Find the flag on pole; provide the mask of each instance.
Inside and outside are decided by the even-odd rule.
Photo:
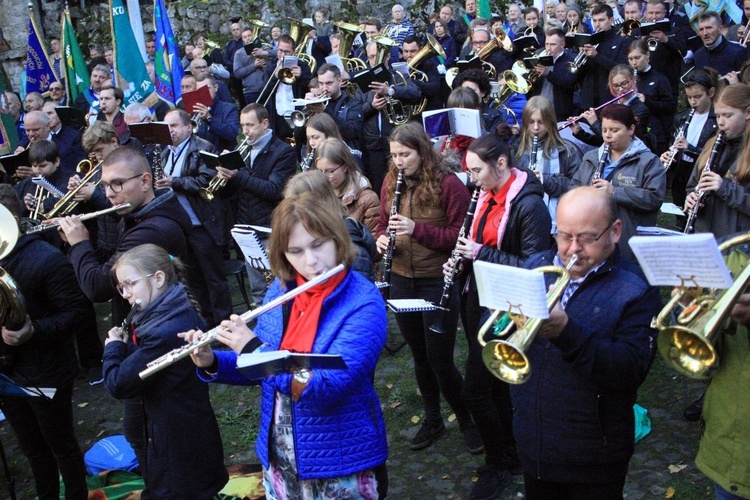
[[[490,4],[489,0],[479,0],[477,13],[478,17],[488,20],[492,17]]]
[[[148,58],[145,46],[145,38],[143,28],[143,23],[141,15],[140,4],[138,0],[127,0],[127,9],[130,21],[131,28],[132,28],[137,45],[144,63],[148,61]]]
[[[137,102],[141,102],[150,107],[155,105],[158,99],[155,90],[139,52],[126,10],[121,0],[109,0],[113,53],[113,59],[117,84],[124,92],[124,99],[123,106]]]
[[[35,21],[33,11],[29,3],[29,27],[27,57],[26,70],[26,94],[33,92],[43,93],[47,92],[52,82],[59,81],[53,69],[42,38],[42,33],[38,28]]]
[[[181,81],[184,73],[179,54],[179,50],[163,0],[155,0],[154,11],[154,20],[156,45],[155,62],[155,68],[156,90],[160,98],[174,106],[181,98]]]
[[[75,31],[72,26],[69,10],[65,9],[63,14],[61,34],[62,32],[62,47],[64,58],[64,69],[67,100],[68,105],[72,105],[79,94],[85,92],[90,85],[90,79],[86,63],[76,37]]]

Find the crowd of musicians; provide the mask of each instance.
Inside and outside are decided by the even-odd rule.
[[[142,498],[212,498],[227,482],[222,445],[207,382],[262,386],[257,447],[267,498],[385,498],[388,488],[387,447],[429,448],[447,431],[441,398],[448,403],[470,454],[484,454],[469,498],[494,499],[520,474],[529,499],[621,499],[634,446],[634,403],[655,356],[657,331],[651,322],[663,307],[659,292],[646,281],[627,242],[643,226],[656,226],[661,205],[670,200],[686,212],[668,222],[683,232],[711,232],[718,240],[750,230],[750,20],[750,0],[741,4],[742,23],[732,23],[727,13],[707,11],[691,19],[692,9],[660,0],[590,1],[587,10],[549,0],[544,12],[515,3],[489,20],[478,17],[476,0],[462,5],[442,5],[424,33],[416,30],[402,4],[393,4],[390,19],[367,18],[358,25],[333,21],[325,9],[314,12],[310,25],[293,21],[271,26],[256,20],[231,20],[231,39],[223,50],[202,36],[184,47],[182,93],[207,87],[213,102],[188,112],[182,106],[123,104],[123,91],[114,85],[110,48],[91,47],[91,86],[71,104],[56,81],[47,96],[4,94],[29,160],[0,186],[0,201],[21,231],[14,249],[3,248],[0,264],[26,301],[16,325],[8,314],[2,327],[2,370],[21,386],[57,388],[54,398],[4,398],[0,403],[29,461],[39,499],[60,498],[59,473],[68,499],[86,498],[85,468],[73,425],[72,392],[79,370],[124,404],[123,429],[146,483]],[[719,499],[750,498],[748,410],[750,294],[740,294],[732,308],[719,371],[686,417],[703,421],[697,466],[712,480]],[[487,363],[485,346],[506,326],[481,305],[473,268],[476,261],[533,269],[544,265],[568,269],[557,301],[524,354],[533,369],[525,375]],[[381,406],[374,389],[375,368],[386,341],[387,319],[382,293],[391,299],[425,299],[439,309],[395,314],[397,327],[410,349],[423,410],[420,427],[407,443],[387,442]],[[237,224],[272,228],[259,234],[274,276],[247,262],[252,308],[276,301],[250,322],[233,307],[224,264],[233,254],[244,261],[229,232]],[[278,350],[342,356],[347,370],[301,369],[249,380],[236,367],[240,355]],[[422,112],[463,107],[480,111],[482,135],[431,137],[422,125]],[[153,121],[167,123],[171,144],[143,144],[130,134],[129,126]],[[208,167],[200,153],[240,152],[243,168]],[[85,129],[62,123],[56,109],[68,103],[87,116]],[[145,378],[142,371],[188,341],[197,346]],[[93,303],[111,302],[112,330],[98,333]],[[354,75],[381,66],[387,74],[361,89]],[[454,360],[459,320],[467,343],[465,367]],[[750,259],[743,252],[729,266],[739,273]],[[579,43],[576,34],[589,34],[597,43]],[[429,453],[414,453],[414,460],[430,460]],[[50,48],[59,61],[59,39]],[[310,102],[296,109],[293,98]]]

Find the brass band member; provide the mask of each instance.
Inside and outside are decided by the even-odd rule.
[[[381,255],[387,249],[389,239],[387,233],[389,226],[397,232],[390,295],[391,299],[421,298],[438,304],[443,288],[443,280],[440,265],[447,260],[454,246],[469,203],[469,194],[459,179],[442,165],[441,159],[421,125],[412,122],[396,127],[390,137],[390,150],[392,163],[382,189],[380,214],[376,228],[377,247]],[[396,318],[401,332],[410,347],[414,361],[417,384],[420,390],[425,414],[422,426],[409,444],[414,451],[427,447],[446,431],[440,411],[440,397],[441,393],[454,411],[470,452],[477,453],[482,450],[469,410],[463,400],[463,379],[454,362],[453,355],[458,317],[458,293],[453,293],[451,311],[447,315],[446,333],[437,334],[429,330],[435,318],[435,312],[401,313]],[[390,216],[398,170],[403,172],[406,182],[397,216]]]
[[[548,249],[551,242],[550,234],[551,220],[542,198],[544,194],[539,180],[528,170],[513,167],[510,149],[506,141],[494,134],[487,134],[474,141],[469,147],[466,160],[472,182],[481,190],[469,238],[460,238],[456,247],[466,263],[478,260],[520,267],[532,254]],[[471,498],[495,498],[511,481],[511,472],[517,472],[519,465],[512,433],[512,409],[508,384],[494,377],[482,361],[482,348],[477,339],[483,309],[479,304],[476,282],[469,274],[461,299],[461,315],[469,348],[464,388],[465,402],[469,407],[484,445],[485,463],[477,471],[479,478],[472,488]],[[453,265],[450,260],[444,268],[447,273]]]

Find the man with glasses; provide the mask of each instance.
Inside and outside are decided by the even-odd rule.
[[[67,98],[65,91],[61,83],[57,82],[53,82],[49,87],[50,99],[52,103],[56,106],[66,106]]]
[[[467,59],[470,59],[485,47],[490,41],[490,32],[487,26],[480,25],[473,28],[471,32],[471,53]],[[496,75],[500,76],[503,72],[512,68],[514,62],[506,50],[497,50],[490,55],[484,61],[492,65],[495,69]]]
[[[194,77],[197,84],[212,74],[211,71],[211,67],[204,58],[194,58],[190,64],[189,70]],[[234,102],[227,86],[223,81],[216,81],[218,87],[216,91],[216,99],[233,104]]]
[[[513,428],[524,475],[526,498],[530,500],[545,498],[621,498],[630,458],[634,450],[634,406],[638,388],[646,378],[655,353],[656,331],[650,327],[651,320],[661,309],[661,300],[657,289],[649,286],[638,267],[621,257],[618,244],[622,233],[622,223],[617,217],[618,208],[614,196],[593,187],[581,187],[564,194],[557,208],[557,248],[531,257],[524,265],[529,269],[547,265],[567,266],[575,255],[577,261],[570,269],[570,281],[526,354],[533,368],[527,383],[511,386],[514,415]],[[556,276],[547,274],[548,285]]]

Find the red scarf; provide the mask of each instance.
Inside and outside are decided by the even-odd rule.
[[[321,310],[324,301],[346,277],[347,272],[341,272],[328,279],[325,283],[317,285],[295,297],[286,331],[279,349],[303,353],[311,352],[314,340],[317,332]],[[303,285],[306,281],[298,272],[296,280],[298,286]]]

